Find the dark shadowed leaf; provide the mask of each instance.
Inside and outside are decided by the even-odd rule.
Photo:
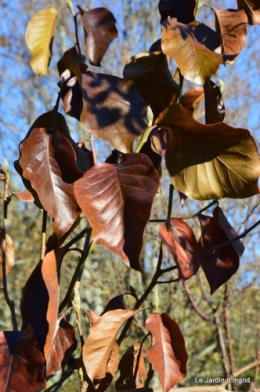
[[[103,7],[100,7],[89,10],[81,12],[81,17],[85,32],[85,46],[84,51],[87,59],[94,65],[99,66],[103,57],[105,54],[111,42],[118,36],[118,32],[116,26],[116,20],[111,12],[107,9]]]
[[[237,0],[238,8],[243,9],[245,10],[248,16],[249,21],[251,25],[258,24],[260,24],[260,5],[259,0]]]
[[[119,309],[125,309],[124,300],[125,293],[120,295],[116,296],[111,299],[107,304],[104,310],[101,314],[102,315],[108,311]]]
[[[223,121],[225,116],[225,108],[223,99],[222,94],[219,87],[213,82],[209,80],[206,82],[204,86],[205,96],[205,119],[206,124],[213,124],[218,123]]]
[[[191,82],[204,85],[207,79],[210,79],[217,71],[219,67],[223,62],[222,56],[207,48],[206,43],[207,36],[210,29],[201,27],[201,26],[198,22],[187,25],[180,23],[175,19],[167,19],[162,25],[162,39],[161,44],[163,53],[172,57],[175,61],[184,77]],[[212,30],[208,41],[212,43],[211,38]]]
[[[186,365],[188,356],[185,347],[184,339],[177,323],[169,317],[165,312],[161,314],[152,314],[146,321],[145,327],[153,334],[154,341],[151,347],[148,348],[147,352],[147,356],[149,360],[158,373],[164,391],[167,392],[176,385],[176,384],[184,379],[186,375]]]
[[[130,309],[122,310],[120,309],[107,312],[99,318],[90,329],[90,333],[85,342],[83,348],[83,361],[87,374],[91,381],[95,379],[103,379],[106,375],[107,365],[120,328],[127,319],[133,316],[138,312]]]
[[[81,72],[86,71],[87,67],[84,63],[85,58],[79,54],[78,50],[77,50],[76,46],[73,46],[73,47],[69,49],[63,54],[62,58],[58,61],[57,66],[59,74],[60,75],[62,75],[64,71],[68,69],[71,73],[75,75],[80,84],[82,84],[82,76]]]
[[[179,280],[182,281],[188,279],[196,274],[200,266],[201,261],[200,258],[200,249],[193,232],[191,228],[187,223],[182,220],[178,218],[172,218],[165,222],[162,226],[159,233],[160,238],[163,239],[170,248],[178,267],[179,273]]]
[[[166,154],[166,165],[172,177],[172,182],[177,189],[191,198],[204,200],[209,199],[218,199],[224,197],[241,198],[251,196],[259,192],[257,182],[260,172],[260,164],[256,145],[253,139],[247,130],[239,128],[234,128],[223,123],[208,125],[202,124],[194,120],[190,111],[185,110],[181,105],[177,104],[171,106],[165,117],[157,121],[160,127],[167,129],[169,138]]]
[[[72,354],[75,350],[77,346],[77,341],[75,335],[75,328],[70,324],[66,321],[64,317],[60,317],[57,321],[57,325],[53,339],[53,342],[49,357],[48,363],[46,365],[46,376],[47,376],[56,372],[66,365],[70,359]]]
[[[248,18],[244,10],[235,10],[231,9],[223,10],[218,9],[215,7],[211,7],[215,13],[216,17],[216,28],[222,38],[222,51],[227,57],[226,63],[231,64],[239,54],[243,48],[246,39]]]
[[[30,63],[33,70],[38,76],[45,75],[48,71],[48,67],[51,55],[50,47],[53,39],[56,25],[56,21],[58,14],[60,10],[53,8],[44,8],[33,15],[32,19],[28,23],[25,35],[25,40],[28,47],[32,54],[32,58]]]
[[[80,119],[85,129],[96,136],[100,139],[109,141],[113,147],[122,152],[128,152],[132,151],[132,145],[134,140],[139,137],[146,127],[146,113],[147,105],[141,96],[133,82],[122,79],[112,75],[99,74],[87,72],[82,75],[83,99],[83,108]]]
[[[151,206],[159,185],[159,178],[158,174],[149,158],[142,154],[126,154],[122,156],[122,161],[119,165],[114,165],[107,163],[98,164],[85,173],[82,179],[80,179],[75,183],[74,188],[75,195],[77,200],[93,229],[93,240],[97,243],[102,244],[112,251],[120,255],[124,262],[131,267],[142,272],[139,256],[141,251],[143,238],[143,232],[150,216]]]
[[[140,153],[141,153],[149,157],[149,158],[152,162],[156,170],[160,173],[161,171],[161,161],[162,159],[158,152],[157,148],[155,147],[154,146],[154,141],[156,142],[158,137],[157,135],[153,135],[152,132],[151,132],[148,138],[148,139],[143,145],[140,151]]]
[[[176,103],[179,93],[179,87],[173,79],[168,67],[166,56],[162,52],[158,51],[156,52],[146,52],[140,53],[132,58],[126,65],[124,69],[124,77],[135,82],[142,96],[150,105],[155,118],[168,107],[170,103]]]
[[[44,358],[42,353],[39,349],[32,330],[29,326],[25,331],[11,331],[0,332],[0,387],[1,391],[10,392],[18,391],[21,392],[37,392],[45,387],[44,368]]]
[[[45,128],[34,128],[31,132],[27,139],[21,143],[20,148],[21,153],[20,164],[23,171],[23,177],[30,182],[44,208],[50,215],[53,219],[53,230],[59,238],[68,232],[78,218],[80,212],[73,193],[73,187],[71,183],[67,181],[68,168],[77,173],[74,179],[81,176],[76,164],[76,155],[73,148],[68,140],[60,133],[50,132]],[[64,170],[61,169],[61,160],[64,165]]]
[[[239,257],[233,246],[230,244],[222,248],[202,257],[201,265],[205,274],[211,290],[211,295],[222,285],[229,280],[239,267]],[[228,241],[228,237],[214,217],[206,216],[201,214],[198,216],[201,227],[202,234],[200,240],[200,244],[202,252],[206,251],[215,247],[216,246]]]
[[[135,344],[128,348],[122,357],[119,363],[118,368],[120,372],[120,376],[115,383],[116,391],[126,391],[130,389],[143,388],[146,375],[146,372],[143,353],[140,349],[142,350],[141,346],[141,342],[136,342]],[[135,367],[138,366],[138,369]]]
[[[230,240],[238,236],[238,234],[234,228],[231,225],[227,219],[224,213],[220,207],[216,207],[213,212],[213,216],[217,221],[222,229],[226,234],[229,240]],[[231,243],[237,253],[240,258],[244,252],[245,248],[243,244],[240,240],[238,240]]]
[[[4,234],[0,227],[0,280],[2,280],[2,275],[3,277],[2,270],[2,262],[3,250],[5,253],[5,270],[6,276],[10,273],[14,265],[15,261],[15,254],[14,245],[12,240],[10,236],[6,233],[4,237]]]
[[[182,0],[181,2],[178,0],[160,0],[158,6],[161,17],[161,22],[162,22],[169,17],[174,18],[175,18],[180,22],[186,24],[191,22],[194,21],[194,12],[196,4],[196,0]]]

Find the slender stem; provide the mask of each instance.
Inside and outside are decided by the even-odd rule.
[[[174,189],[173,184],[170,184],[169,189],[169,193],[168,206],[167,219],[170,219],[171,217],[172,210],[173,196]]]
[[[233,376],[231,377],[236,378],[243,373],[255,367],[260,365],[260,359],[258,360],[256,360],[238,370],[231,375]],[[226,387],[227,383],[228,385],[228,380],[227,380],[221,384],[221,387]]]
[[[46,239],[47,221],[47,213],[44,209],[43,211],[42,220],[42,226],[41,243],[41,248],[40,259],[43,260],[45,255],[46,247]]]
[[[81,52],[81,49],[79,41],[78,30],[77,19],[77,15],[80,13],[78,13],[73,16],[75,30],[76,44],[78,51],[80,59],[80,63],[81,61],[82,56]]]
[[[203,320],[208,321],[212,321],[212,318],[206,314],[200,309],[195,300],[188,286],[187,285],[185,281],[183,285],[189,300],[192,306],[195,311]]]

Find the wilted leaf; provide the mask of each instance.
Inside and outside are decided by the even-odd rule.
[[[181,103],[184,108],[194,112],[204,98],[204,91],[203,87],[195,87],[190,89],[182,96]]]
[[[222,285],[230,279],[232,275],[236,272],[239,267],[239,257],[233,246],[230,244],[207,255],[201,256],[202,258],[201,265],[205,274],[211,290],[211,295]],[[200,244],[202,252],[206,251],[229,240],[228,237],[214,217],[206,216],[201,214],[198,216],[201,227],[202,233],[200,240]]]
[[[196,4],[196,0],[182,0],[181,2],[178,0],[160,0],[158,6],[161,17],[161,23],[166,19],[169,17],[171,18],[175,18],[180,22],[186,24],[191,22],[194,21],[194,12]]]
[[[175,61],[184,77],[191,82],[204,85],[207,79],[210,79],[217,71],[219,67],[223,62],[222,55],[218,54],[207,48],[205,41],[209,30],[207,28],[204,37],[204,30],[198,22],[187,25],[180,23],[175,19],[169,19],[162,23],[162,39],[161,44],[163,53],[172,57]],[[200,38],[200,42],[196,40]]]
[[[205,83],[204,87],[205,93],[205,119],[206,124],[213,124],[218,123],[223,121],[225,116],[225,108],[223,99],[222,94],[219,87],[213,82],[209,80]]]
[[[56,372],[66,365],[70,359],[72,354],[75,350],[77,346],[77,341],[75,335],[75,328],[70,324],[66,321],[64,317],[61,317],[57,320],[55,334],[53,338],[53,341],[48,361],[46,365],[46,376],[47,376]]]
[[[172,218],[165,222],[162,226],[159,233],[160,238],[163,239],[170,248],[178,267],[179,273],[179,280],[182,281],[188,279],[196,274],[200,266],[201,261],[200,258],[200,249],[193,232],[191,228],[187,223],[182,220],[178,218]]]
[[[146,372],[143,353],[140,349],[142,350],[141,346],[141,342],[136,342],[135,344],[128,348],[122,357],[119,363],[118,368],[120,372],[120,376],[115,383],[116,391],[126,391],[130,389],[143,388],[146,375]],[[135,367],[138,366],[138,369]]]
[[[238,236],[238,234],[234,228],[231,225],[227,219],[224,213],[220,207],[216,207],[213,212],[213,216],[216,220],[222,229],[226,234],[229,240],[230,240]],[[245,248],[243,244],[240,240],[238,240],[231,243],[237,253],[240,258],[244,252]]]
[[[27,26],[25,37],[26,43],[32,54],[32,58],[30,63],[33,70],[38,76],[45,75],[48,71],[48,67],[51,55],[51,46],[54,35],[57,17],[60,10],[53,8],[45,8],[35,13],[31,20],[29,22]]]
[[[27,189],[22,191],[16,192],[11,193],[14,195],[19,199],[23,201],[32,202],[34,201],[34,198],[32,194],[32,193],[28,190]]]
[[[2,391],[9,392],[19,391],[20,392],[37,392],[45,387],[44,368],[44,359],[43,355],[39,349],[31,328],[29,327],[24,331],[0,332],[0,387]]]
[[[215,13],[216,17],[216,28],[222,38],[222,53],[228,55],[226,63],[232,64],[241,51],[245,43],[247,31],[248,18],[244,10],[235,10],[233,9],[221,10],[215,7],[211,7]]]
[[[3,231],[0,228],[0,280],[4,279],[3,278],[2,269],[2,263],[3,249],[5,253],[5,270],[6,276],[10,273],[13,267],[15,262],[15,258],[14,245],[12,240],[10,236],[7,234],[4,235]],[[2,248],[5,246],[5,249]]]
[[[181,105],[177,104],[171,106],[165,117],[157,121],[159,126],[168,130],[169,139],[166,155],[166,165],[172,177],[172,182],[177,189],[191,198],[203,200],[210,199],[217,199],[225,197],[240,198],[251,196],[259,192],[257,182],[260,171],[260,166],[257,148],[253,139],[247,130],[240,128],[234,128],[223,123],[208,125],[202,124],[194,120],[190,111],[183,109]]]
[[[81,73],[84,61],[84,56],[80,56],[80,55],[76,47],[77,46],[74,46],[68,50],[63,54],[62,58],[58,61],[57,66],[59,74],[60,75],[62,75],[64,71],[68,69],[70,71],[76,76],[78,81],[79,81],[80,85],[82,85],[82,75]],[[85,72],[87,68],[84,63]]]
[[[45,128],[36,128],[31,131],[28,138],[20,144],[21,157],[19,161],[23,171],[23,176],[26,180],[30,181],[31,185],[36,192],[41,203],[44,208],[50,215],[53,219],[53,229],[59,238],[68,232],[77,219],[80,212],[73,193],[73,187],[71,181],[67,182],[67,175],[76,172],[76,176],[74,180],[82,175],[76,165],[76,156],[73,148],[70,143],[62,134],[49,131]],[[62,171],[62,165],[64,166]]]
[[[159,374],[160,379],[164,392],[167,392],[186,377],[186,365],[188,356],[185,347],[184,339],[177,323],[169,317],[165,312],[161,314],[152,314],[146,321],[145,327],[153,334],[154,343],[147,351],[147,357],[153,366]]]
[[[124,80],[112,75],[99,74],[87,72],[82,75],[83,99],[83,108],[80,119],[85,129],[96,136],[100,139],[109,141],[113,147],[122,152],[128,152],[132,151],[132,147],[133,141],[139,137],[146,127],[146,112],[147,104],[142,98],[133,82]]]
[[[108,48],[111,42],[118,36],[118,32],[116,26],[116,20],[111,12],[107,9],[103,7],[100,7],[85,11],[81,12],[82,21],[84,28],[86,36],[85,37],[85,46],[84,51],[87,58],[92,65],[100,66],[100,63]]]
[[[101,316],[99,320],[90,328],[90,333],[85,342],[83,348],[83,361],[87,374],[91,381],[104,378],[106,374],[107,365],[120,328],[127,319],[133,316],[138,312],[130,309],[124,310],[119,309],[119,310],[110,311]]]
[[[101,314],[102,315],[106,313],[108,311],[119,309],[125,309],[124,300],[124,298],[125,294],[121,294],[114,297],[108,302],[105,308]]]
[[[247,14],[251,25],[258,24],[260,24],[260,7],[259,0],[237,0],[238,8],[243,9],[245,10]]]
[[[125,66],[123,74],[125,78],[135,82],[143,98],[149,103],[155,118],[171,104],[169,103],[175,103],[179,95],[179,87],[173,79],[168,67],[166,56],[162,52],[156,51],[158,52],[143,52],[131,58],[131,60]]]
[[[105,246],[112,251],[120,255],[124,262],[131,267],[137,270],[142,271],[139,259],[142,245],[143,232],[149,218],[153,200],[159,185],[159,178],[158,174],[149,158],[142,154],[126,154],[122,156],[122,161],[119,165],[114,165],[106,163],[98,164],[85,173],[84,176],[75,183],[74,188],[76,199],[94,230],[92,232],[94,241]]]

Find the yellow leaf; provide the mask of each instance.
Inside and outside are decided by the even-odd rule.
[[[25,35],[25,40],[28,47],[31,52],[32,56],[30,64],[34,72],[39,76],[47,74],[48,70],[49,61],[51,56],[51,46],[54,34],[56,23],[57,16],[60,10],[53,8],[45,8],[35,13],[31,20],[28,23]]]

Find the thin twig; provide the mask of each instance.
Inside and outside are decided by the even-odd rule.
[[[183,285],[189,300],[195,311],[203,320],[208,321],[213,321],[212,317],[209,316],[202,311],[197,304],[189,288],[186,283],[185,281],[183,284]]]
[[[46,247],[46,239],[47,221],[47,211],[43,210],[42,219],[42,224],[41,241],[41,246],[40,259],[43,260],[45,255]]]
[[[228,379],[220,385],[225,388],[228,383],[230,378],[236,378],[243,373],[244,373],[249,370],[255,367],[260,365],[260,359],[259,359],[252,362],[250,364],[246,365],[235,372],[229,377],[228,378]]]

